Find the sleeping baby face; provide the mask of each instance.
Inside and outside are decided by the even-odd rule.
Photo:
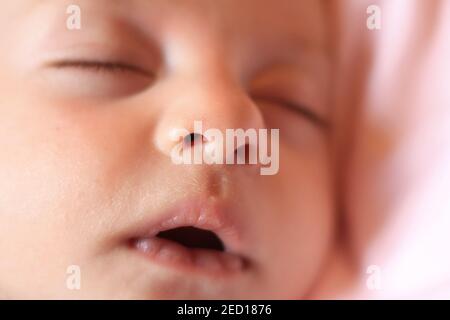
[[[323,9],[318,1],[231,0],[139,0],[125,1],[87,0],[69,1],[18,0],[2,3],[0,21],[0,298],[235,298],[299,298],[305,296],[316,278],[326,255],[333,228],[332,178],[329,149],[330,119],[327,101],[330,67]],[[212,143],[193,127],[199,121],[205,129],[280,129],[276,152],[278,171],[263,176],[259,164],[175,164],[171,155],[178,142],[173,132],[188,132],[187,138],[179,137],[187,151]],[[236,143],[234,150],[224,150],[227,155],[251,149],[252,145]]]

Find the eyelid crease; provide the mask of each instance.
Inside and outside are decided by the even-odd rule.
[[[253,98],[270,103],[283,105],[296,112],[313,122],[316,125],[320,127],[328,130],[330,127],[330,123],[326,120],[321,117],[314,112],[305,107],[300,104],[282,98],[278,98],[263,96],[257,96]]]
[[[46,65],[47,66],[60,69],[66,68],[70,68],[89,69],[97,71],[104,71],[102,70],[113,72],[128,71],[137,73],[147,77],[155,77],[154,73],[134,65],[117,61],[111,61],[89,60],[80,60],[64,60],[52,62]]]

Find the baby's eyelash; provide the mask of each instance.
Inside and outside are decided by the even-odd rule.
[[[99,72],[105,71],[108,72],[133,72],[149,77],[153,77],[153,73],[150,72],[134,65],[129,64],[121,62],[109,61],[83,60],[64,60],[51,63],[50,66],[56,68],[60,69],[67,68],[73,68],[84,69]]]
[[[268,97],[258,97],[258,98],[270,103],[279,104],[277,105],[282,105],[300,114],[304,117],[308,119],[320,127],[327,129],[331,126],[328,121],[324,119],[308,108],[294,102],[285,99]]]

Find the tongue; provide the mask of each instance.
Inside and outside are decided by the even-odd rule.
[[[181,227],[172,229],[160,232],[157,236],[164,239],[176,242],[186,247],[191,248],[208,249],[220,251],[224,251],[224,246],[221,240],[217,236],[214,232],[193,227]]]

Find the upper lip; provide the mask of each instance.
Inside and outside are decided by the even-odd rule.
[[[185,227],[189,226],[214,232],[220,239],[223,242],[226,252],[237,253],[241,250],[241,234],[240,229],[231,216],[230,209],[225,202],[213,197],[200,199],[193,199],[182,201],[178,203],[168,210],[157,216],[150,216],[148,222],[141,223],[138,231],[134,234],[134,238],[148,238],[155,237],[160,232],[181,227]]]

